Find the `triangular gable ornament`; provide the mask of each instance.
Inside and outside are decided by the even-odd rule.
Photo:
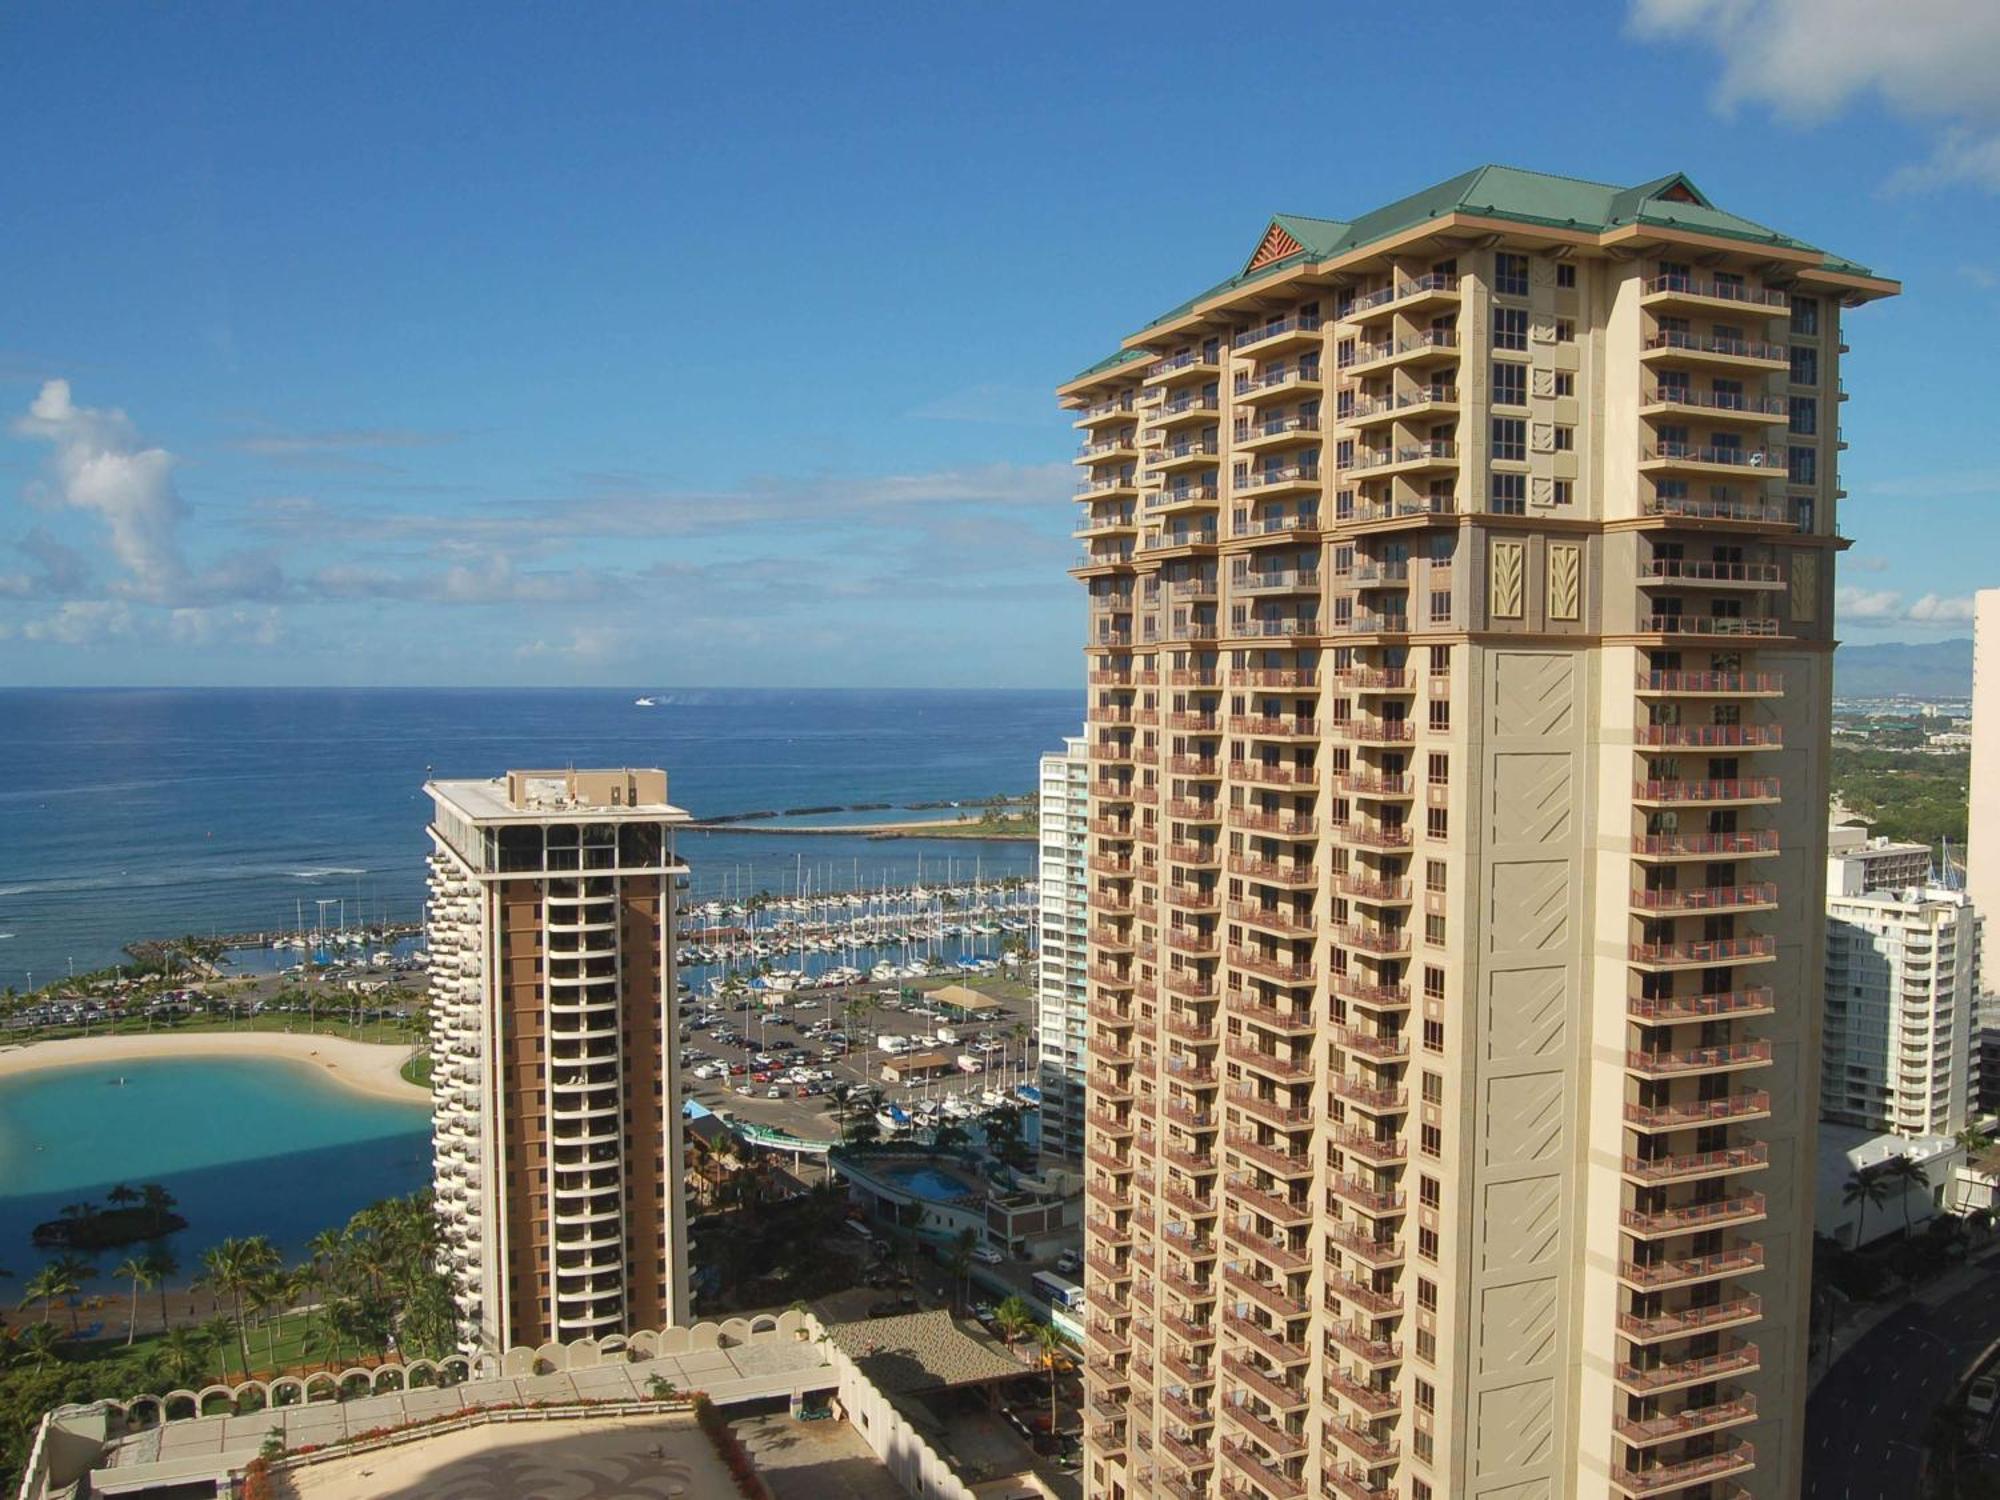
[[[1304,247],[1280,224],[1273,221],[1248,265],[1247,270],[1253,271],[1301,252]]]

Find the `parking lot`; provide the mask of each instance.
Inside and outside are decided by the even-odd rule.
[[[683,998],[680,1008],[682,1070],[687,1093],[712,1110],[811,1139],[833,1139],[839,1131],[833,1090],[843,1085],[877,1089],[885,1102],[901,1104],[1035,1081],[1033,1002],[1013,986],[988,985],[981,992],[1000,1002],[1000,1008],[979,1022],[956,1023],[907,987],[888,986],[848,991],[806,991],[747,998],[728,1008],[719,1000]],[[890,1056],[875,1045],[880,1032],[909,1036],[925,1031],[938,1051],[980,1059],[987,1067],[911,1084],[883,1084],[881,1073]],[[866,992],[865,1015],[852,1014],[849,1004]],[[953,1041],[937,1040],[940,1027],[952,1033]]]

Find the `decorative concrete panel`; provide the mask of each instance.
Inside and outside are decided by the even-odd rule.
[[[1493,679],[1491,733],[1497,737],[1534,738],[1568,734],[1571,730],[1574,712],[1574,661],[1570,653],[1532,652],[1495,652],[1490,659]],[[1510,545],[1519,550],[1522,543],[1495,544],[1496,564],[1501,546]]]
[[[1486,1014],[1482,1029],[1488,1061],[1547,1058],[1560,1051],[1564,1043],[1568,1003],[1566,969],[1558,967],[1488,971],[1488,992]]]
[[[1501,1167],[1530,1165],[1550,1160],[1562,1149],[1567,1111],[1563,1093],[1564,1075],[1559,1070],[1541,1073],[1491,1078],[1487,1083],[1483,1136],[1485,1165]]]
[[[1558,1281],[1552,1277],[1486,1288],[1480,1295],[1478,1370],[1482,1375],[1511,1373],[1529,1369],[1557,1356],[1558,1316]]]
[[[1554,1175],[1487,1184],[1485,1191],[1484,1271],[1529,1270],[1554,1257],[1562,1228],[1561,1208],[1562,1194],[1560,1177]]]
[[[1815,553],[1802,550],[1792,553],[1789,583],[1789,611],[1791,622],[1809,623],[1817,618],[1819,556]]]
[[[1488,840],[1496,844],[1568,844],[1573,794],[1570,755],[1560,752],[1500,752],[1493,755],[1490,783],[1492,803]]]
[[[1519,619],[1523,614],[1525,595],[1525,544],[1517,540],[1495,540],[1491,547],[1490,588],[1490,611],[1495,617]]]
[[[1503,1485],[1495,1488],[1480,1488],[1475,1492],[1476,1500],[1552,1500],[1554,1492],[1550,1480],[1543,1479]]]
[[[1493,862],[1486,937],[1490,952],[1544,952],[1561,949],[1568,943],[1571,896],[1571,864],[1565,860]]]
[[[1576,621],[1580,616],[1581,594],[1581,548],[1575,545],[1553,544],[1548,549],[1547,574],[1547,614],[1552,621]]]
[[[1474,1463],[1477,1474],[1502,1472],[1548,1462],[1554,1445],[1554,1381],[1542,1379],[1480,1392],[1475,1413]]]

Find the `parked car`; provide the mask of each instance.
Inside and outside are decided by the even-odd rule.
[[[2000,1402],[2000,1381],[1990,1375],[1982,1375],[1973,1381],[1968,1391],[1965,1404],[1971,1414],[1983,1416],[1992,1413]]]
[[[1005,1257],[1000,1251],[988,1245],[980,1245],[973,1248],[970,1253],[971,1259],[978,1263],[988,1265],[998,1265],[1004,1263]]]

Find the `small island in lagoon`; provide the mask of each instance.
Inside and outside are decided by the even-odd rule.
[[[36,1225],[31,1235],[35,1247],[47,1250],[96,1251],[159,1239],[187,1228],[189,1221],[174,1211],[175,1198],[158,1184],[146,1184],[137,1190],[120,1183],[107,1193],[109,1208],[87,1201],[64,1206],[61,1217]]]

